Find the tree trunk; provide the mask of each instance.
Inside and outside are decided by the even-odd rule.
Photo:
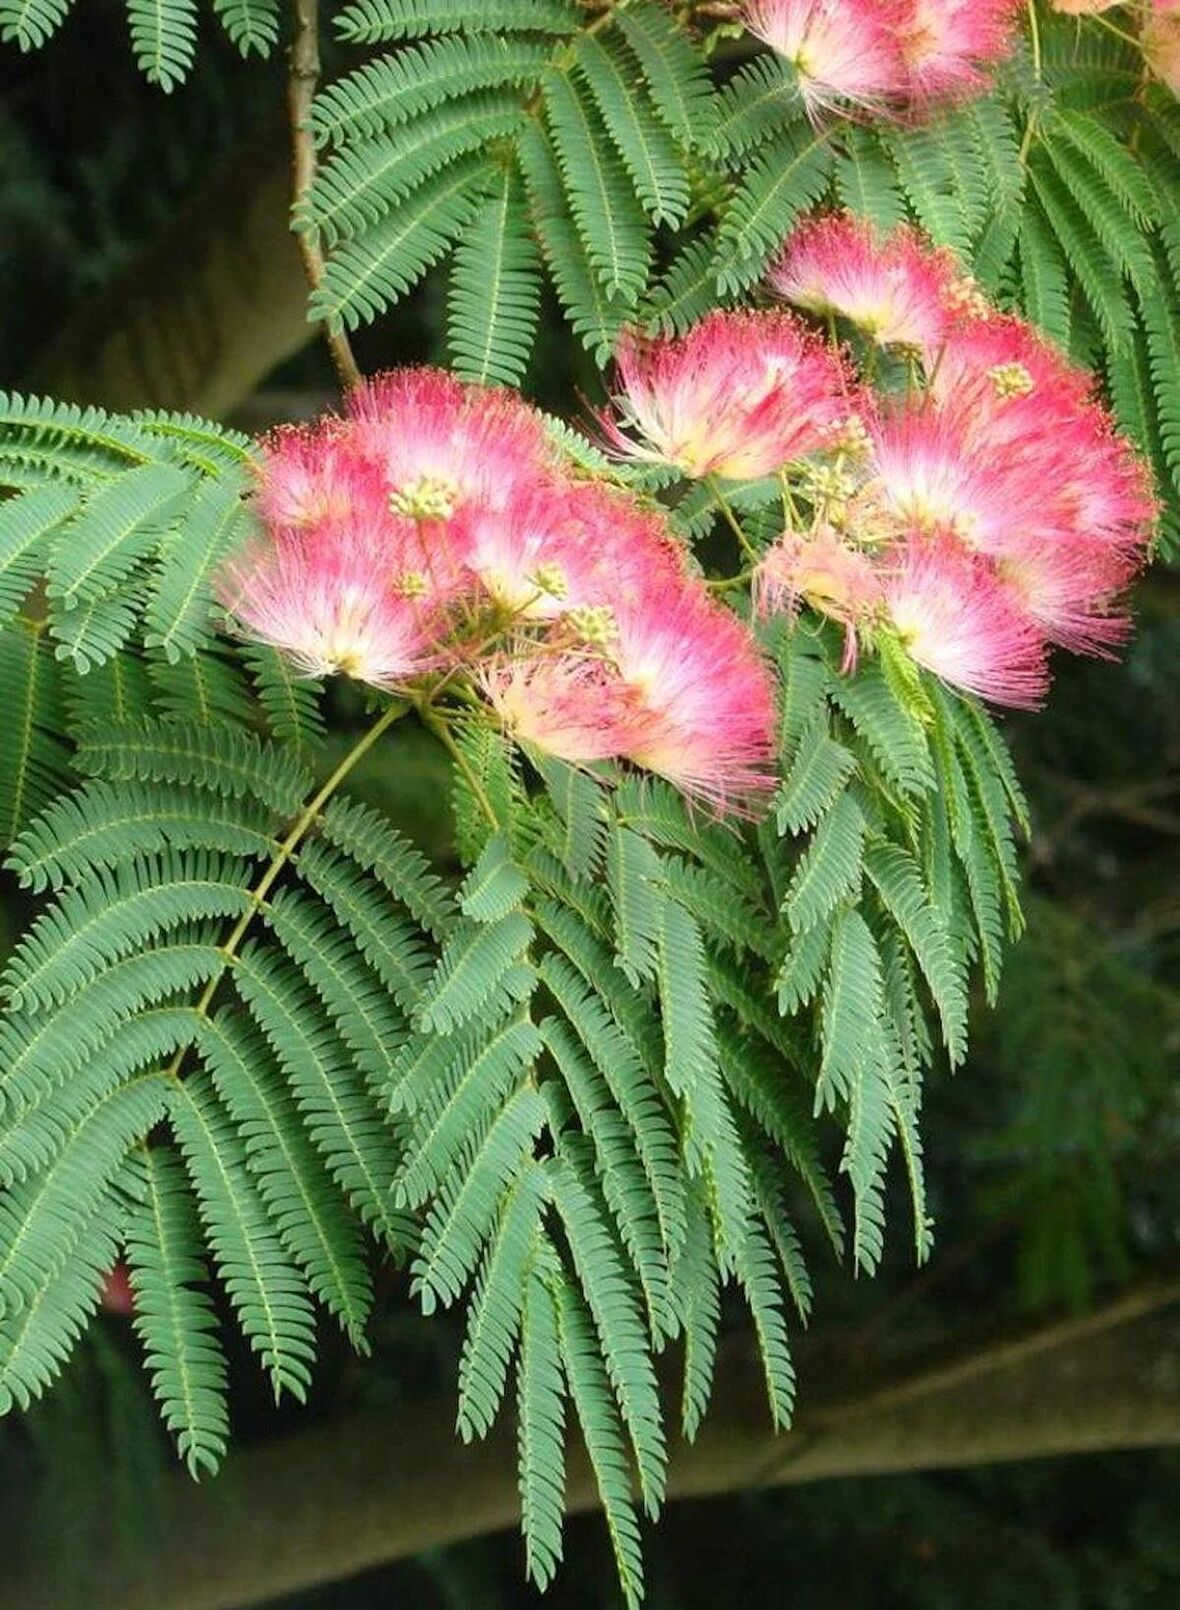
[[[832,1366],[832,1349],[813,1349],[814,1371],[804,1359],[802,1409],[792,1432],[776,1436],[768,1430],[764,1398],[748,1352],[731,1348],[723,1359],[712,1411],[695,1446],[678,1446],[671,1464],[670,1497],[697,1497],[768,1485],[1180,1443],[1180,1314],[1157,1311],[1180,1300],[1180,1284],[1137,1289],[1096,1314],[958,1351],[895,1372],[891,1379],[848,1390],[849,1365]],[[175,1477],[166,1499],[167,1522],[155,1553],[100,1563],[88,1585],[88,1610],[228,1610],[339,1578],[431,1548],[516,1524],[515,1454],[510,1430],[503,1424],[487,1443],[464,1449],[455,1439],[453,1402],[448,1399],[391,1412],[354,1415],[233,1455],[219,1479],[199,1487]],[[58,1610],[51,1562],[34,1560],[6,1576],[5,1610]],[[596,1499],[584,1460],[572,1458],[567,1491],[572,1510],[592,1509]],[[825,1393],[820,1356],[842,1385]]]
[[[314,333],[306,318],[307,285],[297,244],[289,229],[291,162],[285,126],[277,118],[219,162],[156,240],[68,319],[26,377],[27,387],[67,400],[98,404],[114,410],[160,407],[222,417],[254,390],[276,365],[303,347]]]

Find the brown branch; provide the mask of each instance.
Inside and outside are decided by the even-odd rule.
[[[315,145],[309,124],[310,110],[321,72],[318,33],[318,0],[294,0],[295,33],[289,56],[288,108],[291,131],[294,205],[296,209],[308,198],[315,177],[317,161]],[[347,336],[342,329],[333,329],[329,321],[324,321],[321,327],[343,390],[347,393],[364,380]],[[325,262],[313,229],[301,229],[297,234],[306,276],[313,293],[321,285],[325,270]]]
[[[770,1432],[759,1373],[745,1344],[725,1349],[710,1417],[696,1444],[675,1448],[669,1494],[676,1499],[835,1477],[954,1467],[1060,1454],[1180,1443],[1180,1319],[1162,1311],[1180,1298],[1180,1282],[1135,1287],[1098,1312],[986,1341],[970,1340],[936,1358],[897,1367],[887,1381],[858,1382],[845,1364],[833,1366],[830,1346],[814,1345],[801,1357],[803,1404],[795,1430],[779,1437]],[[449,1399],[336,1419],[232,1456],[222,1477],[198,1487],[178,1476],[165,1494],[165,1525],[154,1550],[132,1557],[103,1559],[88,1579],[87,1610],[229,1610],[326,1582],[428,1549],[517,1524],[512,1429],[503,1422],[485,1443],[464,1449],[454,1437],[454,1402]],[[62,1602],[51,1551],[41,1547],[21,1566],[6,1546],[5,1610],[54,1610]],[[572,1457],[566,1493],[572,1512],[595,1507],[594,1485],[584,1459]]]

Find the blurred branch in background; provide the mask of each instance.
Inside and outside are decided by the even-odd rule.
[[[278,120],[249,136],[217,162],[164,229],[120,272],[76,306],[24,378],[27,387],[67,399],[119,409],[162,406],[222,417],[246,397],[279,364],[306,345],[314,333],[306,318],[307,285],[298,247],[288,228],[291,177],[290,154],[283,124]]]
[[[891,1376],[852,1393],[826,1390],[821,1366],[813,1377],[807,1363],[831,1352],[816,1345],[802,1360],[809,1387],[794,1431],[777,1437],[767,1427],[762,1385],[745,1346],[729,1348],[719,1375],[714,1409],[698,1441],[674,1456],[669,1494],[680,1499],[839,1477],[969,1466],[1059,1454],[1180,1444],[1180,1279],[1141,1283],[1089,1314],[979,1341],[895,1368]],[[87,1610],[231,1610],[513,1524],[517,1513],[510,1432],[504,1428],[481,1444],[463,1449],[453,1438],[453,1403],[445,1398],[390,1412],[349,1415],[232,1456],[218,1482],[199,1488],[184,1476],[171,1477],[160,1511],[166,1519],[155,1545],[129,1558],[96,1560],[87,1575]],[[7,1573],[5,1610],[53,1610],[62,1603],[55,1561],[42,1550]],[[570,1510],[592,1508],[594,1488],[587,1466],[578,1460],[568,1474]],[[843,1362],[834,1377],[847,1382]]]

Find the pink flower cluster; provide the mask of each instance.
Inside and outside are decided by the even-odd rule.
[[[735,808],[769,783],[774,705],[769,677],[750,632],[692,573],[662,517],[603,481],[580,476],[556,446],[542,418],[511,393],[463,384],[440,370],[408,369],[382,376],[353,394],[345,417],[278,432],[264,446],[257,500],[263,531],[224,571],[219,594],[244,634],[284,651],[304,675],[343,673],[366,683],[431,699],[446,689],[480,699],[514,736],[576,763],[625,757],[719,808]]]
[[[953,685],[1003,704],[1033,705],[1045,691],[1048,644],[1099,654],[1120,640],[1127,624],[1118,598],[1144,558],[1155,511],[1146,470],[1093,394],[1090,379],[1020,320],[994,311],[948,256],[903,228],[880,240],[866,223],[843,214],[807,222],[785,245],[768,278],[773,292],[832,322],[841,319],[858,331],[865,375],[832,349],[818,349],[781,313],[714,313],[683,337],[628,347],[620,364],[620,419],[607,431],[618,450],[668,460],[689,476],[735,479],[774,476],[781,481],[787,529],[758,559],[754,588],[763,611],[792,610],[804,603],[846,627],[846,663],[882,629],[893,633],[916,661]],[[764,376],[773,366],[785,408],[774,407],[764,384],[729,382],[726,377]],[[644,435],[632,444],[623,425]]]
[[[853,107],[896,112],[924,111],[937,103],[979,93],[987,86],[989,70],[1012,51],[1015,19],[1023,8],[1022,0],[744,0],[743,18],[748,29],[796,67],[804,99],[813,112],[830,108]]]

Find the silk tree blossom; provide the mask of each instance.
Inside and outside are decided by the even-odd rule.
[[[585,764],[622,755],[629,731],[624,689],[603,658],[582,653],[536,654],[526,657],[493,660],[480,668],[475,681],[508,732],[518,741],[531,744],[573,764]]]
[[[323,524],[349,516],[360,503],[376,497],[376,510],[380,512],[380,491],[342,440],[337,440],[337,422],[316,427],[282,426],[264,440],[264,472],[259,477],[256,505],[260,517],[270,528],[310,531]]]
[[[1034,540],[1012,546],[1011,553],[997,562],[995,570],[1013,603],[1049,641],[1076,653],[1104,656],[1125,639],[1131,622],[1120,600],[1136,566],[1118,554],[1097,545]]]
[[[348,442],[378,477],[392,512],[426,523],[449,521],[472,507],[502,509],[517,492],[558,468],[557,455],[539,415],[511,391],[468,385],[443,370],[405,368],[380,376],[349,394]]]
[[[769,674],[745,625],[686,576],[677,592],[666,593],[659,606],[619,612],[600,642],[578,651],[536,652],[487,664],[478,674],[478,685],[513,736],[574,763],[622,757],[665,777],[681,791],[720,811],[744,811],[773,785],[774,702]]]
[[[1093,391],[1093,378],[1021,318],[996,313],[984,319],[961,319],[950,329],[929,382],[930,394],[940,403],[956,400],[987,418],[993,443],[1002,420],[1008,422],[1012,436],[1020,435],[1036,422],[1046,431],[1068,423],[1086,404]],[[1017,398],[1028,398],[1027,405],[1018,409],[1010,406]]]
[[[768,675],[748,626],[711,597],[660,514],[616,487],[582,477],[562,459],[537,415],[509,395],[463,384],[432,370],[382,376],[354,398],[348,417],[274,435],[264,444],[256,502],[263,530],[221,570],[217,593],[243,635],[280,649],[301,675],[347,675],[371,685],[427,698],[481,695],[509,732],[578,764],[613,757],[646,766],[717,808],[745,810],[769,785],[774,711]],[[841,367],[791,320],[771,315],[755,322],[768,339],[766,372],[792,376],[791,406],[817,381],[842,379]],[[748,418],[776,425],[775,454],[816,438],[821,426],[789,422],[783,396],[744,398]],[[835,416],[838,402],[826,389],[815,413]]]
[[[521,620],[554,620],[573,603],[586,602],[595,589],[596,556],[586,539],[585,526],[569,508],[569,489],[544,481],[515,495],[505,508],[474,509],[463,525],[462,563],[477,584],[495,604]]]
[[[767,277],[773,292],[810,312],[845,318],[882,347],[895,346],[913,350],[932,360],[939,352],[954,318],[947,295],[957,276],[957,266],[950,253],[933,249],[913,230],[901,226],[882,238],[869,222],[846,212],[816,215],[790,235]]]
[[[612,653],[619,678],[626,691],[627,733],[622,752],[628,759],[666,778],[682,791],[720,810],[737,810],[773,786],[774,701],[771,679],[746,626],[690,579],[659,608],[640,608],[621,612]]]
[[[221,600],[246,636],[282,651],[303,676],[342,674],[381,688],[399,689],[437,663],[438,619],[429,601],[393,586],[388,531],[363,523],[322,524],[314,533],[285,532],[253,542],[223,571],[219,589]]]
[[[872,426],[871,485],[881,503],[899,523],[925,531],[941,531],[988,551],[997,544],[1013,521],[1025,518],[1043,490],[1037,475],[1028,483],[1013,474],[1013,464],[996,462],[972,447],[970,418],[950,407],[939,408],[922,398],[882,412]]]
[[[1041,702],[1047,685],[1044,646],[1038,632],[985,561],[952,541],[917,535],[893,550],[882,573],[886,614],[906,650],[916,662],[949,684],[999,704],[1031,708]]]
[[[746,0],[742,15],[748,30],[795,67],[805,102],[812,113],[839,107],[882,108],[899,97],[906,88],[906,73],[899,46],[898,25],[906,10],[905,0]]]
[[[607,414],[601,421],[610,446],[619,456],[673,465],[690,478],[756,479],[775,473],[786,464],[829,446],[856,407],[843,359],[791,315],[780,312],[714,311],[681,336],[646,339],[634,333],[623,339],[618,356],[617,419]]]
[[[502,509],[473,511],[459,528],[463,565],[486,596],[519,619],[555,621],[578,609],[633,607],[639,600],[656,597],[665,581],[679,584],[684,555],[661,517],[639,507],[631,498],[599,483],[546,480],[524,490]]]
[[[813,115],[828,109],[852,108],[901,114],[985,90],[990,69],[1012,52],[1016,18],[1024,0],[746,0],[742,14],[749,30],[796,67],[805,104]]]
[[[1024,0],[911,0],[897,33],[905,65],[909,92],[916,102],[945,101],[983,92],[988,84],[988,70],[1011,53],[1017,14],[1023,10]]]

